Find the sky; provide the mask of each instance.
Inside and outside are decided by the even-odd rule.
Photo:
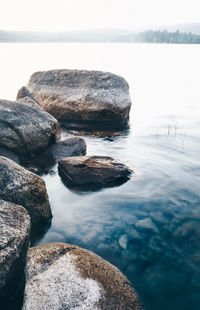
[[[185,23],[200,22],[200,0],[0,0],[0,30],[7,30],[40,31],[66,31],[105,28],[114,28],[135,29],[145,27]]]

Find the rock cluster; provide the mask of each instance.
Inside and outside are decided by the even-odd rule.
[[[127,181],[132,171],[122,163],[109,157],[101,156],[86,156],[86,142],[81,138],[68,138],[59,142],[60,136],[60,126],[57,119],[72,121],[85,121],[104,122],[127,121],[131,103],[127,83],[123,78],[109,73],[94,71],[60,70],[33,73],[27,87],[20,88],[15,102],[0,100],[0,237],[0,308],[2,299],[12,300],[23,281],[25,264],[27,258],[26,273],[26,281],[24,297],[23,310],[44,310],[85,309],[89,310],[104,309],[141,310],[137,295],[126,277],[116,268],[96,255],[77,246],[63,243],[52,243],[28,249],[31,232],[31,228],[44,226],[53,217],[44,180],[36,174],[44,174],[46,167],[52,167],[57,161],[60,174],[67,186],[86,188],[111,186]]]

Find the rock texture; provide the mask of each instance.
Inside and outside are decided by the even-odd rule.
[[[131,105],[131,101],[129,93],[129,87],[124,78],[107,72],[95,71],[73,70],[49,70],[51,71],[37,72],[32,75],[27,86],[27,87],[31,94],[47,112],[58,118],[56,119],[71,121],[88,121],[103,122],[107,121],[111,123],[127,120]]]
[[[17,204],[21,205],[26,208],[30,215],[32,223],[35,224],[39,222],[46,221],[52,217],[49,201],[44,180],[35,174],[30,172],[6,157],[0,157],[0,198]]]
[[[52,154],[56,161],[60,160],[65,157],[78,156],[82,156],[86,154],[86,144],[84,139],[80,138],[68,138],[64,140],[50,146],[47,152],[49,152]]]
[[[24,154],[35,153],[41,151],[45,149],[51,144],[60,138],[60,131],[59,126],[57,121],[54,117],[47,113],[39,109],[33,108],[22,103],[18,102],[13,102],[4,100],[0,100],[0,146],[7,148],[19,154]]]
[[[20,163],[19,158],[15,153],[7,149],[0,147],[0,156],[3,156],[8,158],[19,164]]]
[[[65,183],[70,187],[78,187],[88,189],[110,186],[119,184],[123,183],[128,180],[132,171],[128,167],[117,160],[110,157],[102,156],[81,156],[77,157],[73,157],[65,158],[59,161],[59,168],[58,166],[59,173]]]
[[[62,243],[52,243],[31,248],[28,253],[27,266],[26,283],[23,310],[55,310],[74,309],[79,310],[83,309],[92,310],[102,309],[109,310],[137,310],[141,309],[137,296],[126,277],[116,268],[101,258],[90,252],[73,245]]]
[[[24,270],[26,255],[28,248],[29,243],[30,227],[30,217],[27,211],[23,207],[6,201],[0,200],[0,298],[11,299],[17,290],[24,276]]]

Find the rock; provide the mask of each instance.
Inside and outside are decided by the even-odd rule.
[[[18,92],[17,96],[16,101],[20,100],[26,97],[26,98],[28,97],[37,103],[38,103],[33,97],[30,93],[28,89],[24,86],[18,91]]]
[[[23,98],[18,100],[15,102],[21,103],[35,109],[39,110],[43,111],[42,110],[39,104],[33,99],[29,97],[25,97]]]
[[[48,146],[56,141],[60,138],[60,130],[59,125],[56,119],[49,114],[38,109],[32,108],[21,103],[13,102],[4,100],[0,100],[0,146],[7,148],[21,155],[32,153],[36,153],[40,151],[45,150]]]
[[[8,158],[12,160],[18,164],[20,163],[19,161],[19,157],[13,152],[7,149],[0,147],[0,156],[3,156]]]
[[[157,227],[156,226],[152,221],[150,218],[146,218],[142,220],[139,220],[136,224],[136,228],[140,230],[147,231],[151,231],[153,233],[157,233],[158,231]]]
[[[15,163],[11,160],[5,157],[0,157],[0,198],[23,206],[29,213],[31,217],[32,224],[37,224],[35,223],[46,221],[50,219],[52,215],[47,193],[45,183],[43,179],[33,173],[32,173]]]
[[[80,138],[68,138],[64,140],[50,146],[48,150],[47,151],[51,153],[54,157],[56,161],[58,161],[65,157],[80,156],[85,155],[86,153],[86,144],[84,139]]]
[[[131,101],[129,93],[129,87],[124,78],[107,72],[78,70],[49,70],[51,71],[37,72],[32,75],[28,83],[27,87],[31,94],[47,112],[51,114],[59,120],[72,121],[94,121],[93,125],[97,125],[100,122],[109,122],[111,126],[114,126],[116,122],[127,121],[131,105]]]
[[[22,280],[24,276],[24,269],[26,257],[26,253],[28,249],[29,244],[30,226],[30,217],[27,211],[23,207],[6,201],[0,200],[0,225],[1,229],[0,240],[0,298],[9,299],[13,296],[19,287]]]
[[[109,310],[113,309],[130,310],[137,310],[141,309],[137,295],[127,279],[118,269],[93,253],[73,245],[62,243],[51,243],[31,248],[28,253],[27,261],[26,284],[24,298],[23,310],[47,310],[82,309],[93,310],[102,309]]]
[[[58,166],[59,173],[66,185],[70,187],[75,187],[85,189],[99,188],[109,186],[111,186],[124,183],[129,179],[132,172],[129,168],[117,160],[110,157],[102,156],[81,156],[77,157],[71,157],[65,158],[59,161]]]

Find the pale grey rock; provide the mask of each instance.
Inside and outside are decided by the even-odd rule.
[[[20,103],[35,109],[43,111],[42,110],[42,109],[38,103],[33,99],[27,96],[27,97],[22,98],[17,100],[17,101],[15,102]]]
[[[22,155],[31,153],[35,153],[46,149],[49,145],[59,140],[60,136],[60,129],[59,125],[57,121],[54,117],[40,109],[33,108],[24,104],[24,103],[8,101],[4,100],[0,100],[0,146],[7,148],[13,151],[18,154]]]
[[[62,243],[51,243],[31,248],[28,253],[27,260],[26,285],[25,289],[23,310],[61,310],[68,309],[81,310],[85,309],[90,310],[95,310],[102,309],[109,310],[113,309],[130,310],[141,310],[137,295],[127,279],[119,270],[101,258],[90,252],[73,245]]]
[[[128,85],[124,78],[107,72],[79,70],[51,70],[49,71],[37,72],[32,75],[28,83],[27,87],[30,93],[46,111],[54,116],[58,119],[68,121],[88,121],[103,122],[107,121],[114,125],[114,122],[120,122],[128,119],[129,113],[131,106],[131,102]]]
[[[59,173],[63,181],[67,186],[76,188],[85,189],[101,188],[109,186],[112,186],[126,182],[129,179],[132,172],[131,169],[119,161],[114,159],[110,157],[102,156],[78,156],[76,157],[68,157],[64,158],[58,162],[58,167]]]
[[[158,232],[158,228],[156,226],[152,221],[150,218],[144,218],[146,219],[139,220],[136,224],[136,228],[140,230],[146,231],[150,231],[154,233],[157,233]]]
[[[6,157],[0,157],[0,198],[23,206],[29,213],[31,217],[32,224],[35,224],[39,222],[46,221],[50,219],[52,215],[48,197],[44,180],[40,177],[31,172],[30,172]]]
[[[0,298],[9,299],[14,295],[18,288],[23,278],[24,274],[25,261],[26,257],[26,253],[28,249],[29,244],[30,226],[30,217],[27,211],[23,207],[0,199]]]

